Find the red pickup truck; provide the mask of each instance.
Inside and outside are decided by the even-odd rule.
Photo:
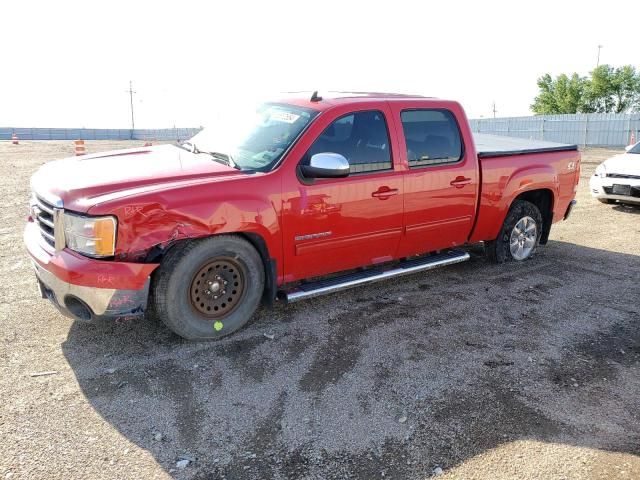
[[[187,142],[86,155],[48,163],[33,175],[31,211],[24,237],[42,293],[65,315],[84,321],[153,314],[177,334],[189,339],[216,339],[243,327],[261,302],[294,301],[348,287],[467,260],[470,255],[459,247],[483,241],[488,255],[497,262],[529,259],[539,244],[546,244],[552,223],[567,218],[573,205],[579,174],[580,156],[576,146],[479,135],[473,136],[461,105],[453,101],[392,94],[338,94],[323,98],[315,92],[311,95],[262,104],[257,111],[223,123],[219,129],[205,129]]]

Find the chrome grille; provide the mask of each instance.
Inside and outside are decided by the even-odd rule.
[[[620,174],[613,173],[609,173],[605,176],[612,178],[631,179],[640,179],[640,175]]]
[[[55,235],[53,215],[54,211],[53,206],[39,197],[35,196],[35,204],[33,209],[34,211],[34,220],[36,220],[40,228],[40,232],[46,242],[55,248]]]
[[[62,204],[60,200],[56,199],[50,201],[45,199],[36,193],[32,194],[31,206],[32,216],[39,226],[40,232],[44,240],[50,245],[55,248],[56,246],[56,219],[61,211]]]

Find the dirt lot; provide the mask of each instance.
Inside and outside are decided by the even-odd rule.
[[[231,337],[212,344],[189,344],[148,320],[96,326],[76,324],[58,314],[48,302],[39,299],[21,238],[28,200],[30,174],[45,161],[72,153],[71,142],[24,142],[18,146],[0,142],[2,224],[0,228],[1,322],[0,478],[91,478],[270,479],[299,478],[424,479],[445,472],[440,478],[640,479],[640,209],[598,204],[588,196],[587,182],[596,165],[613,152],[595,149],[585,152],[577,207],[571,220],[554,227],[550,242],[533,260],[517,265],[493,266],[477,253],[465,264],[261,312],[251,325]],[[89,152],[126,144],[89,142]],[[178,469],[175,462],[189,460],[187,468]],[[30,376],[43,371],[57,372],[46,376]]]

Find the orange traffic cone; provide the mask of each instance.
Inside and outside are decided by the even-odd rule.
[[[17,134],[14,132],[12,135],[12,144],[14,145],[18,145],[19,143]]]
[[[74,141],[75,147],[75,155],[78,156],[85,155],[86,151],[85,147],[84,140],[76,140]]]

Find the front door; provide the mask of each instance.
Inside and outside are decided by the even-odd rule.
[[[402,233],[403,185],[402,171],[395,170],[387,123],[390,112],[387,103],[381,102],[370,110],[350,112],[333,119],[317,138],[300,161],[308,161],[313,154],[328,152],[342,154],[350,163],[350,174],[347,178],[309,180],[297,177],[294,188],[283,188],[283,221],[285,261],[285,282],[297,280],[391,260],[396,254]]]

